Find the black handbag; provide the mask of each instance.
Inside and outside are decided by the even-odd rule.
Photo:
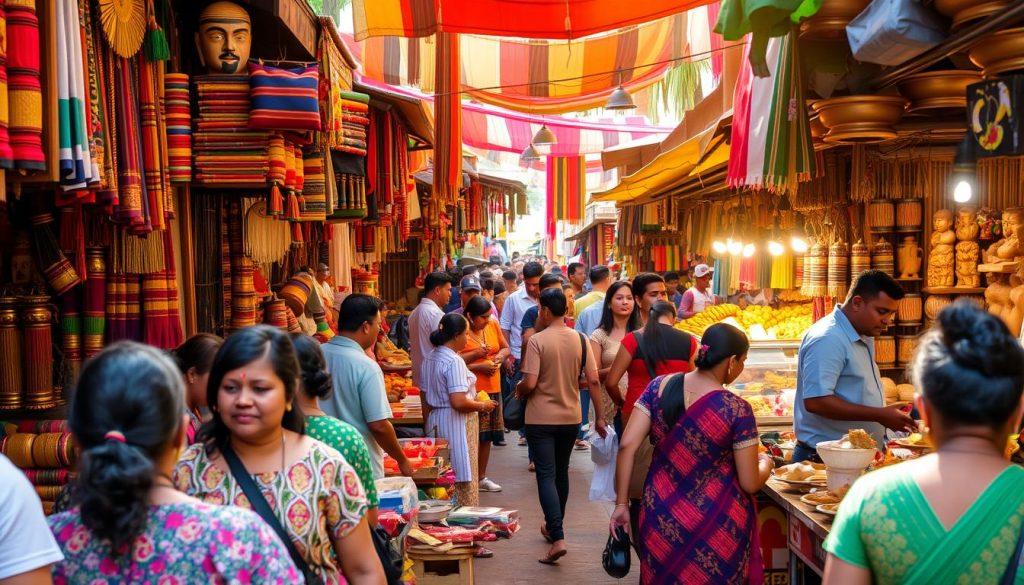
[[[295,566],[303,576],[305,585],[325,585],[318,572],[312,570],[296,548],[289,535],[259,489],[239,458],[230,447],[225,446],[221,452],[231,471],[232,475],[250,503],[253,509],[275,532],[286,548]]]
[[[614,535],[610,534],[607,541],[605,548],[602,554],[602,565],[605,571],[609,576],[619,579],[626,577],[630,571],[631,561],[631,544],[629,536],[626,530],[620,526],[615,529],[616,531]]]
[[[404,562],[402,554],[393,544],[386,530],[379,526],[371,528],[372,538],[376,552],[381,561],[384,570],[385,578],[387,585],[397,585],[401,582],[404,566]]]

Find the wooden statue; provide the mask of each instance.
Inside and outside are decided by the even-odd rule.
[[[212,3],[201,12],[199,19],[199,28],[195,35],[195,41],[199,54],[201,63],[207,68],[208,73],[218,75],[241,75],[247,73],[247,65],[251,48],[251,20],[248,12],[240,5],[234,2],[221,0]]]
[[[899,279],[904,280],[910,280],[919,279],[922,262],[922,253],[915,236],[905,236],[903,242],[899,247],[898,251],[899,265]]]
[[[985,253],[985,264],[991,266],[1005,266],[1008,272],[1000,270],[993,271],[988,274],[989,284],[985,293],[985,299],[991,313],[1000,317],[1014,335],[1019,335],[1024,314],[1024,276],[1021,272],[1024,258],[1024,208],[1005,209],[1002,215],[1002,229],[1004,237],[990,246]]]
[[[958,242],[955,251],[956,273],[957,287],[966,288],[976,288],[980,286],[980,276],[978,270],[978,265],[980,258],[980,247],[977,242],[980,228],[976,219],[976,209],[970,206],[960,207],[957,212],[956,227],[955,231]]]
[[[936,212],[933,217],[933,232],[927,270],[928,287],[952,287],[954,283],[954,246],[956,242],[956,235],[953,229],[953,213],[947,209],[943,209]]]

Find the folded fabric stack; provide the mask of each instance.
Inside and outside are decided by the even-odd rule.
[[[302,193],[302,203],[300,213],[300,220],[305,221],[325,221],[327,213],[326,182],[324,171],[324,159],[323,152],[317,150],[306,153],[301,161],[304,169],[304,183]]]
[[[356,92],[342,92],[342,111],[343,144],[336,147],[336,150],[366,156],[367,152],[367,135],[369,124],[369,95]]]
[[[166,73],[165,78],[165,97],[167,129],[167,140],[170,181],[175,182],[190,182],[192,170],[191,115],[189,89],[189,75],[182,73]]]
[[[267,182],[270,168],[268,152],[271,132],[259,130],[249,130],[250,94],[249,79],[247,75],[196,76],[195,85],[198,104],[198,114],[193,131],[193,148],[195,181],[202,184],[246,184]]]

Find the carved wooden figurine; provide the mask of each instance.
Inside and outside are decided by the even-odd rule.
[[[916,236],[905,236],[903,242],[898,248],[899,270],[899,278],[905,280],[919,279],[922,262],[922,253],[917,240]]]
[[[953,229],[953,213],[949,210],[943,209],[936,212],[933,217],[933,232],[927,270],[928,287],[950,287],[954,285],[954,247],[956,240],[956,235]]]
[[[976,209],[967,205],[957,210],[956,227],[956,236],[958,241],[955,251],[957,287],[965,288],[975,288],[980,286],[980,276],[978,270],[978,264],[980,257],[980,247],[977,241],[980,228],[976,219]]]
[[[1021,274],[1019,264],[1024,258],[1024,246],[1021,241],[1024,236],[1024,209],[1020,208],[1005,209],[1002,215],[1003,239],[996,242],[985,251],[985,263],[992,265],[1017,262],[1018,266],[1013,267],[1013,273],[993,272],[988,274],[989,284],[985,292],[985,299],[992,314],[999,316],[1015,335],[1019,335],[1024,311],[1024,279]]]

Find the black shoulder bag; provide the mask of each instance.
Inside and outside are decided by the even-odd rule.
[[[303,576],[306,585],[325,585],[318,572],[312,570],[308,564],[299,553],[287,532],[241,461],[231,448],[225,446],[221,452],[231,471],[232,475],[250,503],[253,509],[275,532],[286,548],[294,564]]]
[[[508,395],[505,399],[502,406],[503,421],[507,429],[515,431],[522,429],[525,424],[526,398],[516,398],[513,387],[513,392]],[[580,338],[581,348],[581,357],[580,378],[584,377],[587,356],[586,337],[581,333],[577,332]]]

